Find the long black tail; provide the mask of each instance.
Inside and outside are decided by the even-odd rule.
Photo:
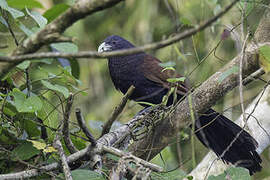
[[[199,140],[207,147],[213,150],[221,159],[227,163],[231,163],[237,166],[243,167],[248,169],[251,175],[262,168],[260,164],[262,161],[259,155],[256,151],[258,144],[254,138],[247,132],[224,116],[218,113],[211,109],[202,116],[196,121],[195,126],[196,134]],[[235,141],[236,135],[238,137]],[[231,142],[233,144],[230,146]]]

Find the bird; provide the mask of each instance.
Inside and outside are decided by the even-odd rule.
[[[167,80],[171,78],[181,78],[182,76],[171,69],[164,69],[161,65],[161,61],[153,56],[144,52],[140,52],[128,55],[108,57],[108,63],[109,73],[115,88],[125,94],[131,86],[136,87],[129,98],[137,102],[148,102],[146,103],[141,103],[145,108],[149,106],[149,103],[154,104],[158,104],[162,103],[163,98],[168,92],[172,86],[172,83]],[[261,170],[261,165],[262,160],[256,151],[258,144],[256,140],[246,131],[229,119],[212,109],[209,109],[197,118],[195,122],[195,133],[197,137],[202,143],[205,146],[215,152],[216,155],[226,163],[230,163],[240,167],[243,167],[249,170],[250,175],[252,175],[256,172]],[[133,44],[127,40],[117,35],[109,36],[98,46],[98,53],[135,48]],[[189,80],[186,78],[182,81],[177,83],[176,88],[176,100],[181,100],[189,91],[191,87]],[[166,105],[168,106],[172,105],[175,98],[171,95],[168,99]]]

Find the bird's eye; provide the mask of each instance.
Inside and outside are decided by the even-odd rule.
[[[112,44],[115,45],[116,43],[116,41],[112,41]]]

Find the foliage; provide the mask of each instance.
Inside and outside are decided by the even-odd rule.
[[[65,59],[61,58],[51,59],[46,58],[38,60],[24,61],[11,70],[1,82],[0,99],[1,104],[0,135],[0,173],[8,173],[22,167],[26,169],[27,165],[18,163],[18,159],[30,164],[35,165],[53,161],[60,159],[52,146],[60,122],[63,118],[64,105],[71,92],[76,97],[75,106],[80,106],[93,133],[97,137],[101,131],[101,126],[107,119],[120,99],[122,95],[115,90],[109,78],[106,62],[102,60],[88,60],[79,62],[75,59]],[[126,2],[118,5],[114,8],[99,12],[73,25],[64,35],[75,38],[75,42],[52,43],[42,49],[44,51],[75,52],[79,50],[96,50],[100,42],[108,35],[117,34],[126,38],[138,45],[145,44],[167,38],[173,33],[194,27],[203,21],[213,16],[230,2],[213,0],[191,0],[187,1],[167,0],[168,6],[163,1],[151,0],[127,0]],[[241,1],[231,14],[219,20],[208,29],[195,35],[191,38],[151,53],[164,61],[160,65],[166,70],[174,70],[182,74],[196,84],[200,84],[237,54],[236,43],[231,34],[227,34],[226,38],[222,37],[226,24],[236,25],[241,17],[240,8],[244,6],[244,1]],[[32,0],[0,0],[0,47],[7,45],[5,49],[0,49],[0,56],[10,54],[16,47],[14,39],[10,34],[10,29],[14,30],[16,39],[20,44],[25,38],[33,36],[69,8],[75,2],[66,0],[56,1]],[[170,179],[175,178],[179,179],[185,177],[188,171],[192,170],[191,161],[186,162],[183,169],[187,172],[179,170],[167,173],[152,173],[151,178],[156,179]],[[176,143],[173,143],[170,148],[166,148],[162,153],[165,157],[165,162],[169,168],[180,163]],[[82,169],[72,171],[73,179],[104,179],[104,177],[92,171]],[[83,135],[77,125],[71,125],[70,130],[72,134],[71,139],[78,149],[84,148],[88,143],[79,137]],[[188,130],[184,130],[178,134],[185,134],[185,139],[180,137],[180,142],[183,159],[190,159],[191,153],[190,137],[186,135]],[[251,13],[246,22],[245,30],[249,27],[253,32],[256,28],[257,22],[256,15],[252,15],[253,10],[258,4],[252,1],[248,3],[246,14]],[[130,102],[118,121],[119,125],[131,117],[141,109],[137,103]],[[217,108],[222,111],[226,103],[232,106],[239,103],[238,92],[233,92],[227,96],[226,101],[218,103]],[[260,61],[264,70],[269,71],[269,45],[260,49]],[[249,178],[245,170],[238,168],[231,168],[226,171],[234,178]],[[206,150],[200,144],[196,144],[196,162],[204,156]],[[238,73],[239,69],[236,65],[221,76],[220,82],[232,74]],[[247,94],[254,94],[263,85],[258,82],[259,86],[247,88]],[[169,82],[173,83],[184,81],[186,78],[170,78]],[[221,45],[215,51],[215,55],[209,53],[217,44],[222,39]],[[161,165],[165,164],[163,158],[153,160]],[[225,173],[216,177],[208,177],[212,179],[225,178]],[[43,137],[42,126],[47,130],[47,137]],[[69,120],[74,122],[74,115],[72,114]],[[252,99],[248,95],[245,100]],[[232,114],[237,117],[238,112]],[[83,91],[87,89],[88,94]]]

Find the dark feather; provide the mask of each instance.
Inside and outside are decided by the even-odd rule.
[[[168,90],[172,87],[177,87],[177,99],[179,100],[187,93],[190,86],[188,80],[174,84],[167,81],[168,78],[183,77],[171,70],[165,70],[159,65],[161,61],[154,57],[142,52],[136,54],[125,56],[120,56],[109,58],[109,69],[112,80],[116,88],[125,94],[131,85],[132,85],[136,88],[130,98],[136,101],[143,101],[154,104],[158,104],[162,102],[163,96],[167,94]],[[257,144],[256,140],[249,134],[240,127],[222,115],[211,109],[196,120],[195,126],[197,131],[196,134],[200,141],[207,147],[211,149],[220,157],[224,151],[235,138],[240,131],[241,133],[226,153],[220,158],[225,162],[234,164],[249,169],[251,175],[252,174],[257,171],[261,170],[260,164],[262,161],[256,150]],[[103,44],[105,47],[99,47],[99,51],[105,49],[109,51],[131,48],[136,47],[126,40],[118,36],[111,36],[106,38]],[[172,105],[173,98],[169,97],[168,105]]]

